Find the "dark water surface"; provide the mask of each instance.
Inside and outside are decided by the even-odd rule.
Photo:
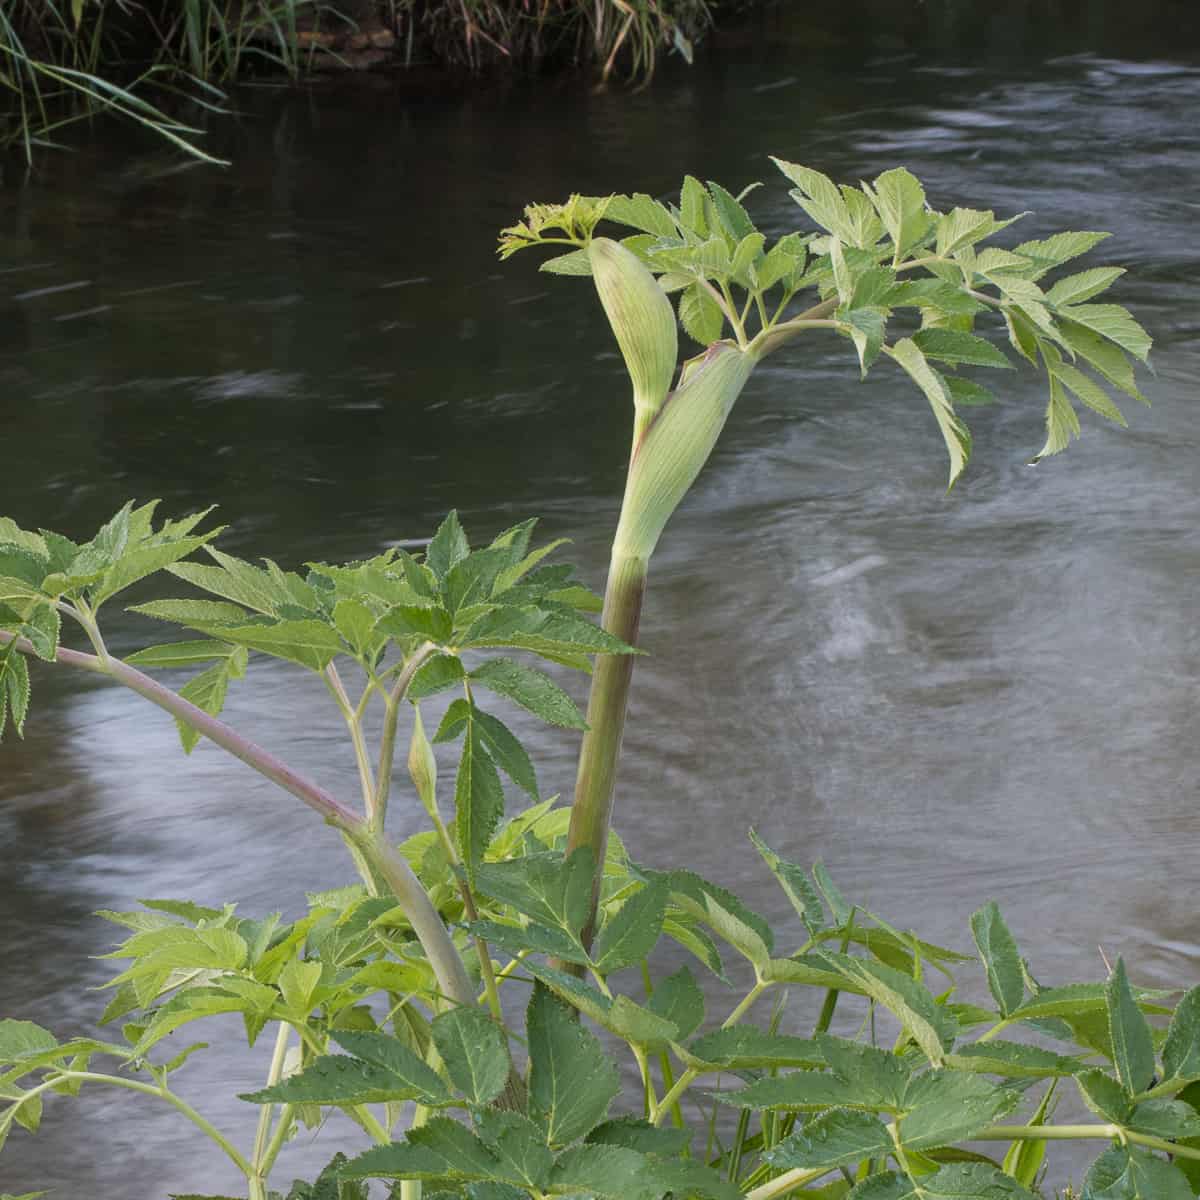
[[[769,52],[736,46],[639,94],[520,90],[398,104],[378,92],[244,96],[245,118],[213,132],[232,168],[191,168],[118,132],[0,192],[0,513],[85,536],[127,498],[161,496],[170,515],[220,501],[227,551],[296,563],[371,555],[392,539],[424,536],[452,504],[478,539],[533,513],[547,535],[571,535],[586,577],[599,588],[616,513],[630,418],[620,363],[587,282],[539,276],[531,256],[497,267],[493,235],[530,200],[625,188],[664,194],[687,171],[737,187],[765,178],[753,210],[772,233],[798,218],[765,157],[771,152],[851,181],[903,162],[926,181],[932,202],[1030,211],[1023,238],[1072,227],[1116,230],[1101,259],[1134,268],[1114,292],[1157,337],[1151,410],[1130,403],[1128,432],[1085,417],[1081,443],[1035,469],[1024,464],[1042,442],[1043,384],[1030,372],[1005,376],[1002,406],[971,413],[977,457],[949,498],[940,438],[921,397],[882,366],[861,386],[847,344],[815,337],[755,375],[693,495],[670,526],[653,569],[616,823],[644,861],[708,872],[779,916],[783,909],[742,831],[751,824],[792,859],[825,858],[845,891],[900,924],[964,948],[967,913],[987,898],[999,900],[1044,983],[1102,976],[1101,946],[1143,983],[1197,983],[1196,848],[1200,841],[1200,478],[1199,345],[1200,69],[1167,50],[1133,59],[1005,45],[1005,55],[911,53],[902,46],[824,53],[795,37]],[[89,913],[163,894],[296,915],[307,891],[348,881],[352,870],[336,838],[289,798],[208,746],[184,761],[171,722],[118,689],[40,668],[27,736],[0,749],[0,1010],[74,1034],[92,1028],[113,931]],[[237,1178],[174,1113],[122,1092],[51,1104],[38,1138],[16,1131],[1,1160],[0,1190],[130,1200],[237,1189]],[[265,662],[230,696],[229,719],[323,784],[349,793],[354,763],[324,690]],[[269,1047],[261,1062],[202,1053],[179,1078],[180,1089],[223,1128],[254,1115],[231,1094],[259,1085]],[[575,738],[529,727],[546,791],[570,791]],[[336,1127],[284,1155],[279,1181],[318,1167],[347,1137]],[[126,653],[157,634],[114,609],[109,642]],[[421,825],[404,803],[394,806],[397,837]]]

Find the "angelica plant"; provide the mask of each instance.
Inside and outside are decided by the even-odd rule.
[[[806,871],[750,832],[785,913],[768,918],[685,865],[653,870],[609,832],[648,565],[666,525],[706,462],[739,395],[760,362],[804,337],[840,336],[852,344],[862,376],[888,361],[925,397],[948,454],[951,487],[966,466],[972,444],[960,410],[995,398],[963,368],[1010,369],[1013,355],[1045,370],[1049,388],[1040,458],[1059,453],[1080,430],[1076,403],[1124,424],[1111,390],[1142,400],[1130,360],[1146,360],[1151,339],[1121,306],[1093,302],[1123,271],[1101,266],[1046,279],[1106,236],[1073,231],[1004,248],[983,245],[1018,219],[969,208],[934,211],[915,177],[897,168],[860,187],[836,186],[816,170],[779,161],[812,228],[766,242],[739,196],[688,178],[675,205],[634,193],[535,206],[501,237],[501,255],[543,245],[560,251],[543,269],[592,278],[633,389],[630,462],[603,604],[520,523],[476,548],[451,512],[420,556],[395,550],[347,564],[308,563],[302,572],[244,562],[219,550],[205,512],[157,524],[155,504],[126,505],[86,543],[0,519],[0,732],[27,720],[31,660],[76,667],[123,685],[176,718],[185,752],[207,739],[308,805],[344,838],[361,882],[309,897],[309,913],[293,922],[166,898],[102,916],[126,930],[102,1023],[120,1022],[120,1040],[65,1039],[16,1016],[0,1021],[0,1145],[15,1125],[36,1132],[47,1096],[107,1085],[164,1100],[205,1133],[244,1179],[249,1200],[272,1200],[271,1177],[289,1140],[336,1109],[377,1144],[353,1159],[338,1153],[314,1183],[296,1182],[287,1200],[364,1200],[374,1179],[405,1200],[768,1200],[1037,1200],[1055,1142],[1093,1140],[1105,1146],[1084,1178],[1083,1200],[1187,1200],[1200,1185],[1200,987],[1177,1000],[1135,985],[1121,958],[1100,980],[1047,984],[1037,978],[995,903],[969,916],[973,956],[926,941],[843,895],[822,863]],[[221,719],[227,688],[247,675],[254,654],[305,670],[342,716],[357,768],[353,801],[318,786]],[[265,1086],[248,1094],[246,1131],[222,1131],[174,1090],[172,1078],[204,1044],[172,1045],[175,1034],[225,1012],[241,1014],[249,1046],[269,1027],[275,1038]],[[542,796],[532,758],[486,696],[583,735],[572,807]],[[120,659],[107,648],[100,609],[131,585],[162,571],[190,594],[138,604],[132,611],[189,632]],[[403,740],[413,803],[425,810],[430,828],[395,846],[386,825]],[[545,666],[592,672],[586,718]],[[688,965],[657,979],[653,956],[664,939],[688,955]],[[957,978],[974,960],[987,992],[981,1004],[962,1000]],[[1072,1091],[1096,1119],[1056,1124],[1055,1104]],[[436,745],[458,747],[452,785],[439,776]],[[444,692],[453,696],[427,732],[421,705]],[[637,1088],[625,1098],[614,1044],[627,1054]],[[694,971],[732,994],[715,1012]],[[153,674],[196,670],[177,692]],[[995,317],[1009,350],[976,330]],[[749,987],[730,983],[728,957],[740,959]],[[679,325],[700,351],[679,362]],[[87,647],[63,646],[64,617]],[[530,805],[509,815],[505,785]]]

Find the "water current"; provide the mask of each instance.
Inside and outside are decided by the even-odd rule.
[[[212,129],[229,169],[195,167],[114,129],[0,191],[0,512],[82,536],[129,497],[160,497],[171,515],[219,501],[229,552],[299,562],[356,558],[428,533],[451,505],[479,540],[530,514],[548,536],[570,536],[585,578],[600,588],[627,449],[628,401],[620,363],[587,282],[537,274],[533,260],[496,265],[493,236],[529,200],[624,188],[666,194],[686,171],[739,188],[763,178],[752,211],[772,234],[803,222],[766,160],[769,152],[853,181],[902,162],[926,181],[932,202],[1025,211],[1024,238],[1070,228],[1115,230],[1100,259],[1131,268],[1114,292],[1156,336],[1150,409],[1128,404],[1128,431],[1085,416],[1083,438],[1062,457],[1027,466],[1041,442],[1045,383],[1028,371],[1004,376],[1002,405],[970,412],[976,457],[949,497],[940,438],[922,398],[886,368],[860,383],[849,344],[817,334],[757,373],[654,561],[615,824],[649,864],[695,866],[780,917],[785,908],[743,832],[750,825],[793,860],[824,859],[847,893],[901,925],[964,949],[970,909],[997,899],[1044,983],[1102,977],[1101,948],[1146,985],[1197,982],[1196,848],[1200,841],[1200,407],[1198,210],[1200,67],[1170,48],[1123,58],[1091,46],[1003,45],[994,52],[850,46],[825,51],[802,38],[730,47],[639,92],[533,87],[398,101],[379,89],[243,94],[241,118]],[[165,894],[297,916],[306,891],[349,881],[351,868],[337,839],[288,797],[209,746],[183,760],[172,724],[128,693],[59,671],[38,669],[27,736],[0,748],[0,1009],[71,1034],[94,1028],[114,930],[89,914]],[[147,1100],[100,1092],[50,1104],[38,1138],[16,1131],[0,1164],[0,1191],[141,1200],[238,1186],[192,1127]],[[230,694],[229,720],[327,786],[347,791],[354,763],[325,691],[266,661]],[[221,1126],[236,1127],[265,1069],[266,1046],[255,1060],[211,1050],[180,1075],[180,1089]],[[518,722],[540,761],[543,789],[570,793],[575,737]],[[355,1132],[334,1124],[284,1157],[280,1180],[317,1168]],[[114,610],[108,624],[111,648],[126,653],[156,636],[141,620]],[[421,827],[412,805],[396,805],[397,837]]]

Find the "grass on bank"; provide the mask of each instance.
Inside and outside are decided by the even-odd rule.
[[[28,162],[68,124],[108,112],[135,121],[203,158],[194,141],[198,131],[169,117],[165,107],[178,94],[211,106],[221,102],[220,88],[257,73],[301,79],[342,59],[358,32],[370,27],[395,46],[394,61],[410,66],[415,57],[476,70],[495,65],[563,64],[595,71],[603,82],[620,75],[642,83],[651,77],[662,53],[677,52],[690,59],[693,41],[711,24],[709,0],[339,0],[143,0],[0,0],[0,147],[19,147]]]

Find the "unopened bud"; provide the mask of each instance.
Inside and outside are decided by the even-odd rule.
[[[709,457],[727,417],[757,361],[757,356],[740,350],[730,342],[716,342],[701,357],[685,365],[681,385],[672,392],[647,429],[633,456],[614,550],[633,557],[649,558],[665,525]]]
[[[407,763],[409,772],[420,799],[427,812],[433,817],[437,812],[436,787],[437,781],[437,766],[435,757],[424,730],[418,705],[414,704],[414,723],[411,737]]]
[[[633,253],[621,244],[606,238],[593,238],[587,247],[597,291],[615,335],[633,385],[636,429],[639,435],[659,410],[670,388],[678,355],[678,337],[675,315],[669,300],[653,275]]]

